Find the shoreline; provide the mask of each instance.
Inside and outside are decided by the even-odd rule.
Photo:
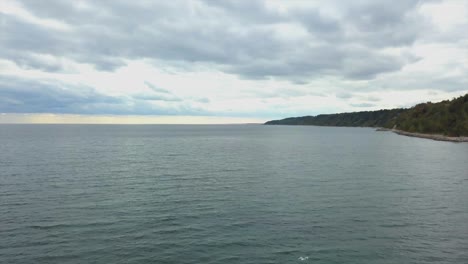
[[[368,127],[369,128],[373,128],[378,132],[392,132],[396,134],[404,136],[420,138],[433,140],[438,141],[453,142],[457,143],[468,142],[468,136],[456,137],[451,137],[438,134],[429,134],[409,132],[400,130],[380,127]],[[292,126],[307,126],[330,127],[337,127],[356,128],[360,128],[356,126],[328,126],[308,125],[304,125],[282,124],[266,124],[266,123],[262,125],[269,125]],[[359,127],[361,128],[366,128],[366,127]]]
[[[421,138],[434,140],[438,141],[455,142],[468,142],[468,137],[452,137],[436,134],[432,134],[416,133],[399,130],[393,129],[391,129],[380,128],[375,131],[390,131],[399,135],[403,135],[404,136]]]

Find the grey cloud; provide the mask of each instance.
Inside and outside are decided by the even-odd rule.
[[[95,110],[101,112],[108,108],[122,103],[121,99],[103,95],[98,93],[91,88],[83,87],[73,87],[76,89],[65,89],[58,84],[54,84],[42,82],[33,82],[10,78],[0,78],[0,112],[9,113],[91,113]]]
[[[265,89],[251,90],[245,90],[245,93],[258,97],[266,99],[282,97],[281,98],[287,99],[295,97],[310,96],[322,97],[326,96],[323,93],[317,92],[312,89],[303,89],[297,90],[299,89],[282,88],[272,89],[265,87]]]
[[[26,113],[93,114],[134,115],[210,115],[211,113],[175,98],[163,97],[158,98],[154,97],[141,97],[129,98],[108,96],[100,93],[89,87],[64,85],[60,83],[43,81],[41,82],[0,76],[0,113]],[[155,100],[160,101],[165,104],[155,104],[147,102],[147,100]]]
[[[147,87],[151,89],[151,93],[143,93],[137,94],[132,96],[132,98],[137,100],[154,101],[175,102],[181,102],[184,100],[177,96],[172,93],[168,90],[161,88],[147,81],[144,82]]]
[[[287,18],[278,12],[272,9],[268,8],[268,2],[264,1],[253,0],[249,1],[229,0],[220,1],[212,0],[202,0],[206,5],[218,8],[219,9],[229,16],[234,12],[237,16],[241,17],[244,22],[249,23],[257,23],[264,24],[277,23],[285,20]]]
[[[54,45],[61,42],[60,37],[41,27],[23,22],[12,16],[2,14],[1,22],[0,55],[1,58],[8,59],[16,62],[20,66],[26,68],[32,68],[50,71],[60,71],[59,65],[49,65],[42,63],[33,57],[32,54],[60,54],[65,51],[60,50],[60,46]]]
[[[319,9],[293,10],[288,13],[279,13],[268,6],[267,1],[193,1],[191,5],[181,0],[168,2],[88,1],[89,8],[78,8],[76,2],[50,1],[46,4],[24,0],[23,5],[35,15],[60,20],[72,26],[71,32],[56,32],[8,18],[5,29],[6,40],[1,45],[6,52],[2,55],[20,64],[35,67],[33,62],[27,62],[28,57],[10,56],[6,54],[41,53],[65,57],[81,62],[93,64],[97,69],[111,71],[123,65],[125,59],[147,58],[170,63],[208,63],[218,69],[251,79],[260,79],[275,77],[295,82],[319,75],[331,75],[354,79],[371,79],[382,73],[397,71],[408,62],[403,55],[382,55],[380,47],[408,45],[418,36],[419,24],[413,27],[412,12],[418,3],[411,1],[407,3],[392,2],[390,7],[388,2],[363,1],[343,4],[342,16],[335,18],[327,17]],[[275,28],[279,23],[304,25],[310,35],[308,39],[296,40],[286,39],[276,34]],[[351,66],[363,59],[365,65]],[[377,19],[382,15],[382,20]]]
[[[426,89],[441,90],[451,92],[460,91],[464,91],[468,90],[468,72],[464,72],[467,75],[455,77],[427,77],[423,77],[428,79],[421,82],[417,82],[417,80],[413,80],[414,82],[414,87],[418,89]]]
[[[394,47],[412,45],[420,36],[423,33],[431,27],[430,22],[423,16],[415,11],[421,4],[420,0],[397,1],[373,0],[366,0],[364,1],[357,1],[357,3],[348,5],[341,5],[344,10],[344,21],[353,31],[352,40],[367,46],[376,48],[381,47]],[[431,0],[425,2],[427,3]]]
[[[168,90],[158,87],[155,85],[147,81],[144,82],[146,86],[150,88],[152,90],[158,93],[164,93],[166,94],[170,93]]]
[[[373,107],[377,106],[375,104],[367,103],[358,103],[354,104],[349,104],[354,107],[365,108],[369,107]]]
[[[297,19],[298,23],[302,24],[315,39],[316,37],[316,41],[322,41],[327,43],[339,41],[343,40],[345,32],[345,28],[338,19],[334,18],[328,17],[322,14],[319,9],[304,9],[293,12],[294,13],[290,15]]]
[[[155,101],[177,102],[179,102],[183,100],[179,98],[172,95],[162,94],[158,95],[150,94],[141,94],[132,96],[134,99],[142,100]]]
[[[212,101],[208,98],[204,97],[202,98],[198,98],[194,101],[201,103],[209,103]]]
[[[57,33],[58,32],[51,31],[46,28],[25,22],[11,15],[2,14],[2,22],[1,26],[2,32],[1,38],[2,52],[2,56],[6,55],[5,48],[15,51],[28,51],[40,53],[61,53],[66,51],[62,46],[53,44],[59,44],[66,40]]]
[[[294,8],[278,11],[266,0],[227,1],[204,0],[142,1],[110,0],[95,1],[19,0],[27,11],[38,17],[64,23],[68,29],[60,30],[27,21],[13,15],[2,14],[0,25],[0,59],[15,62],[19,67],[47,72],[68,73],[67,64],[61,62],[69,60],[92,65],[100,71],[115,71],[129,60],[144,59],[164,71],[165,65],[176,73],[194,70],[200,67],[235,75],[240,78],[254,80],[286,80],[297,85],[299,89],[240,88],[241,96],[261,98],[287,98],[303,96],[324,96],[306,87],[310,80],[322,79],[336,85],[332,93],[338,98],[345,99],[355,107],[371,107],[381,98],[362,96],[367,91],[430,89],[434,91],[462,91],[468,88],[468,76],[465,63],[447,65],[447,74],[428,76],[416,72],[392,74],[421,59],[408,51],[413,44],[444,43],[466,51],[466,23],[443,32],[418,13],[418,8],[427,2],[413,0],[403,1],[371,0],[346,1],[336,0],[315,2],[306,8]],[[211,115],[202,108],[217,96],[181,98],[171,92],[169,87],[159,87],[159,83],[146,82],[147,93],[117,97],[107,96],[87,87],[66,85],[48,80],[29,81],[0,75],[0,112],[27,112],[135,114],[160,114]],[[288,111],[286,107],[267,111],[278,113]],[[224,114],[243,114],[234,111]],[[284,30],[290,28],[299,32]]]
[[[104,47],[99,46],[94,40],[98,37],[87,38],[87,36],[74,35],[74,32],[62,32],[56,31],[22,21],[10,15],[3,15],[2,20],[2,36],[0,44],[0,57],[15,61],[20,66],[27,68],[33,68],[51,71],[60,71],[64,70],[60,64],[52,65],[37,60],[34,55],[51,55],[57,57],[65,57],[75,61],[93,64],[98,70],[113,70],[124,65],[121,58],[114,56]]]
[[[447,92],[466,91],[468,88],[468,74],[461,72],[457,75],[447,76],[429,75],[413,73],[409,75],[401,75],[399,79],[389,78],[383,78],[380,80],[374,80],[370,82],[368,87],[363,87],[362,91],[369,91],[377,89],[396,90],[422,90],[427,89],[435,91],[443,91]]]
[[[343,62],[343,71],[345,76],[351,79],[372,79],[379,74],[387,72],[393,72],[398,70],[402,68],[405,64],[403,61],[393,57],[367,51],[359,51],[355,51],[354,56],[351,56]],[[361,53],[361,56],[357,55]]]
[[[341,92],[339,94],[338,92],[335,96],[338,98],[343,99],[349,99],[353,97],[353,95],[351,93]]]
[[[10,54],[19,67],[26,69],[36,69],[47,72],[66,72],[66,70],[64,66],[60,63],[41,60],[36,57],[29,54]]]
[[[343,99],[345,100],[353,98],[357,98],[358,100],[367,101],[367,103],[372,104],[369,102],[376,102],[381,101],[381,98],[374,96],[369,96],[357,94],[353,94],[348,92],[340,92],[334,95],[339,99]]]
[[[376,102],[381,101],[381,98],[373,96],[367,96],[363,97],[364,100],[369,101]]]

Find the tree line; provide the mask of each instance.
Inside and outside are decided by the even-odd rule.
[[[400,108],[387,110],[367,111],[333,114],[325,114],[314,116],[307,116],[286,118],[281,120],[274,120],[264,123],[267,125],[305,125],[328,126],[365,127],[382,127],[391,129],[394,128],[405,131],[410,132],[433,134],[441,134],[449,136],[468,136],[468,94],[457,98],[436,103],[429,102],[419,104],[410,108]]]

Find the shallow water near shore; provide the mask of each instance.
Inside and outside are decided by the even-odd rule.
[[[468,263],[468,144],[435,141],[376,132],[370,128],[343,128],[298,126],[219,125],[0,125],[0,263],[324,263]]]

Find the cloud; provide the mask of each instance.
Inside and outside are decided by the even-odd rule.
[[[23,6],[32,14],[38,17],[48,17],[74,26],[70,32],[55,31],[27,21],[18,21],[17,17],[7,15],[5,19],[7,31],[5,32],[7,53],[14,49],[18,53],[40,53],[57,55],[93,65],[99,70],[112,71],[123,65],[125,59],[146,58],[171,62],[200,63],[209,63],[214,67],[246,78],[257,79],[272,77],[284,78],[292,81],[296,78],[327,74],[358,79],[372,79],[378,74],[396,71],[405,65],[405,55],[387,55],[380,52],[379,47],[409,45],[416,39],[419,28],[416,18],[406,19],[416,6],[415,2],[401,4],[384,2],[377,4],[371,1],[345,7],[339,17],[328,17],[317,7],[306,9],[292,9],[281,13],[262,1],[197,1],[189,3],[182,1],[172,3],[154,2],[132,3],[120,1],[85,2],[87,9],[71,2],[51,1],[46,6],[33,1],[22,1]],[[308,33],[301,38],[291,39],[281,31],[281,26],[305,28]],[[13,58],[22,65],[28,65],[25,58]],[[357,67],[353,65],[361,61],[366,61]],[[132,17],[132,19],[120,19],[123,17]]]
[[[13,0],[3,6],[1,11],[0,67],[3,77],[0,88],[1,108],[8,111],[74,113],[224,115],[233,113],[245,115],[261,113],[265,115],[299,113],[307,114],[315,109],[309,106],[320,104],[320,99],[331,98],[328,106],[319,109],[348,110],[353,107],[373,107],[376,102],[390,107],[396,104],[384,95],[397,91],[420,91],[421,96],[429,90],[439,92],[438,97],[467,91],[468,79],[468,63],[462,54],[467,52],[468,4],[462,1],[388,1],[384,0],[330,1],[231,0],[223,1],[198,0],[142,1],[105,0],[101,1]],[[359,100],[357,104],[349,105],[351,99]],[[366,97],[363,93],[382,93]],[[283,107],[273,107],[272,101]]]
[[[160,88],[153,84],[147,81],[144,81],[145,85],[155,92],[160,93],[166,93],[164,94],[171,93],[167,90],[162,88]]]
[[[338,93],[336,95],[337,98],[344,99],[349,99],[353,97],[354,96],[350,93],[342,92]]]
[[[47,113],[51,112],[56,113],[91,113],[107,111],[121,104],[121,99],[108,96],[98,93],[92,89],[87,87],[73,87],[73,89],[67,89],[56,84],[37,82],[8,78],[0,78],[0,112],[7,113]]]
[[[132,98],[139,100],[157,101],[161,101],[170,102],[170,101],[175,102],[179,102],[183,100],[179,98],[171,95],[164,95],[166,94],[159,95],[143,94],[139,94],[137,95],[133,95]]]
[[[0,113],[48,113],[71,114],[101,114],[124,115],[181,115],[185,114],[194,115],[213,115],[202,109],[194,107],[180,99],[167,94],[159,95],[137,95],[130,97],[123,97],[109,96],[98,92],[91,87],[79,86],[73,86],[66,84],[61,84],[54,82],[42,82],[10,78],[0,77]],[[150,101],[156,101],[154,104]]]
[[[196,99],[197,102],[204,103],[210,103],[211,102],[209,98],[203,97],[204,98],[200,98]]]
[[[350,104],[351,106],[361,108],[373,107],[377,106],[375,104],[367,103],[358,103],[354,104]]]

